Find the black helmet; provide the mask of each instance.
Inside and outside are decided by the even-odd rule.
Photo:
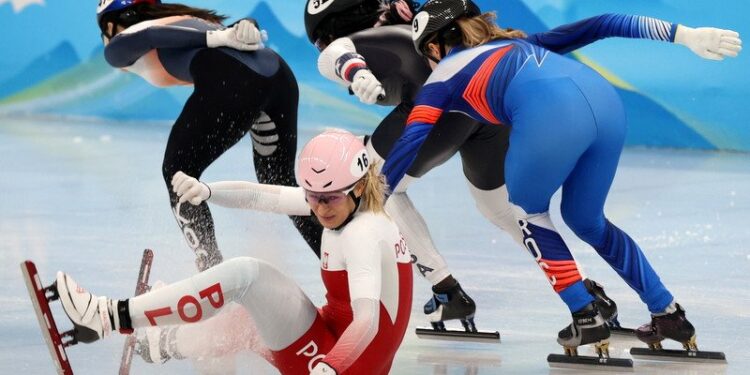
[[[380,13],[381,3],[379,0],[307,0],[305,15],[305,24],[307,36],[312,43],[316,43],[319,38],[332,36],[336,38],[369,28],[373,27],[377,21]]]
[[[473,17],[481,14],[479,7],[471,0],[431,0],[426,3],[418,14],[414,18],[412,25],[412,38],[417,52],[422,55],[424,46],[432,37],[437,32],[439,36],[450,28],[457,28],[454,21],[462,16]],[[443,50],[442,44],[440,49]]]

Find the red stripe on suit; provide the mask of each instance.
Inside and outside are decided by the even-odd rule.
[[[474,75],[463,93],[463,98],[488,122],[492,124],[501,124],[492,112],[487,99],[487,90],[491,76],[495,68],[505,55],[514,46],[510,45],[499,49],[489,57],[484,62]]]

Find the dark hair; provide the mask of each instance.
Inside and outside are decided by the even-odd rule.
[[[381,1],[380,16],[378,23],[379,26],[393,25],[406,24],[411,25],[414,16],[417,12],[420,6],[418,2],[407,0],[386,0]],[[401,15],[399,9],[399,5],[406,7],[411,14],[408,19]]]
[[[107,27],[108,23],[112,23],[116,26],[118,25],[127,28],[143,21],[158,19],[173,16],[190,16],[198,18],[214,23],[220,24],[229,17],[219,14],[213,10],[192,7],[180,4],[156,4],[140,3],[133,6],[117,11],[107,13],[102,16],[99,22],[99,26],[103,34],[107,34]]]

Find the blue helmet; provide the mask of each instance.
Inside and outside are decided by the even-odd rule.
[[[99,3],[97,7],[97,21],[101,22],[102,17],[106,14],[112,12],[119,11],[137,4],[142,3],[153,4],[157,4],[161,3],[161,0],[99,0]]]

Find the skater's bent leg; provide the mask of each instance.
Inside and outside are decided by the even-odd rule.
[[[296,186],[294,174],[294,159],[296,151],[296,107],[294,117],[288,113],[277,113],[275,108],[266,108],[273,116],[263,113],[253,124],[250,131],[252,138],[255,170],[258,182],[265,184],[288,186]],[[320,241],[323,228],[312,216],[289,216],[295,227],[316,255],[320,258]]]
[[[415,269],[434,286],[452,277],[445,260],[437,249],[424,219],[412,202],[406,192],[409,182],[415,180],[410,175],[406,175],[398,190],[394,191],[386,202],[385,209],[389,216],[394,220],[405,239],[412,255],[412,263]],[[368,152],[379,173],[383,165],[383,159],[374,143],[377,139],[373,136],[367,143]],[[386,143],[381,139],[380,143]]]
[[[555,291],[566,304],[572,313],[582,309],[594,300],[593,296],[586,289],[576,263],[569,249],[555,228],[547,212],[539,214],[526,214],[519,206],[518,211],[519,225],[525,247],[535,259]]]
[[[541,126],[550,123],[543,113],[532,111],[523,113],[519,117],[520,124],[512,130],[509,149],[506,157],[505,176],[510,201],[514,206],[524,245],[545,273],[552,286],[566,304],[571,312],[578,312],[594,300],[585,287],[575,261],[569,249],[555,228],[549,216],[549,208],[551,197],[563,183],[586,147],[586,132],[577,133],[569,130],[573,125],[556,127],[543,132]],[[561,150],[559,144],[565,145],[566,149]],[[576,124],[571,118],[569,124]]]
[[[296,186],[294,168],[294,159],[296,155],[297,145],[298,109],[298,89],[296,81],[290,69],[283,63],[274,77],[270,88],[271,94],[267,103],[258,119],[254,121],[250,130],[253,146],[254,164],[257,178],[260,183],[288,186]],[[323,227],[312,216],[289,216],[295,227],[316,255],[320,258],[320,244]]]
[[[661,281],[657,273],[650,264],[640,248],[629,235],[608,221],[605,221],[604,237],[603,241],[592,245],[595,249],[639,296],[642,301],[647,305],[650,312],[655,314],[663,312],[675,299]]]
[[[167,186],[171,208],[180,229],[189,247],[195,253],[197,270],[202,271],[220,263],[223,259],[217,244],[212,216],[207,203],[203,202],[197,207],[186,202],[181,204],[177,195],[172,191],[171,180],[176,172],[182,171],[192,176],[199,178],[205,168],[203,166],[197,167],[186,158],[179,157],[180,152],[173,152],[168,145],[168,152],[165,156],[163,167],[163,176]]]
[[[162,172],[169,194],[171,207],[180,228],[188,244],[195,254],[197,268],[202,271],[221,262],[222,257],[217,245],[211,213],[206,203],[196,206],[188,204],[179,204],[179,199],[172,190],[171,181],[176,172],[182,171],[193,177],[199,178],[205,169],[228,149],[239,141],[245,132],[237,123],[246,116],[242,111],[223,104],[221,100],[209,100],[211,93],[205,93],[202,88],[196,88],[196,92],[191,95],[171,130],[165,151],[162,168]]]
[[[603,207],[616,170],[622,145],[619,134],[613,134],[607,142],[606,133],[599,136],[605,138],[596,142],[581,158],[564,185],[561,209],[563,219],[576,235],[592,246],[626,282],[636,292],[652,313],[662,312],[673,301],[673,297],[663,284],[639,247],[629,235],[605,219]]]
[[[133,329],[157,325],[172,325],[198,322],[206,320],[213,316],[229,302],[237,302],[250,312],[257,325],[259,334],[270,350],[277,350],[283,348],[295,341],[312,325],[317,313],[315,307],[293,281],[268,263],[251,258],[245,257],[230,260],[192,277],[129,300],[129,315]]]
[[[448,268],[446,261],[437,250],[426,223],[421,215],[413,204],[405,191],[409,184],[415,178],[407,174],[388,200],[385,207],[386,211],[396,223],[405,239],[412,254],[412,263],[417,272],[429,281],[432,286],[433,295],[424,306],[424,311],[434,326],[440,327],[445,320],[459,319],[468,321],[473,327],[473,317],[476,310],[476,305],[474,301],[461,287]],[[368,149],[379,164],[382,159],[369,142]]]

